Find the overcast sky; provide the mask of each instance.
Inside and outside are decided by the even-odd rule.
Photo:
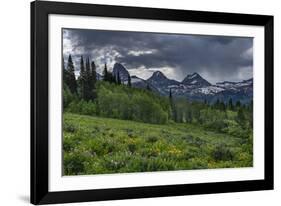
[[[69,29],[63,29],[63,52],[65,63],[70,53],[72,55],[76,70],[79,71],[79,66],[80,56],[88,57],[95,62],[99,73],[102,73],[104,62],[108,63],[107,64],[110,71],[115,62],[121,63],[126,67],[130,74],[146,79],[150,77],[154,71],[158,70],[163,72],[168,78],[180,81],[188,74],[196,72],[210,82],[215,83],[221,81],[238,81],[248,79],[253,77],[253,39],[244,37],[206,36],[200,35],[148,33],[142,32],[106,31],[96,30]]]

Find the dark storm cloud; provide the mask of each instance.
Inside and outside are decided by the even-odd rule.
[[[106,62],[112,65],[115,62],[122,62],[130,72],[135,74],[139,68],[145,73],[157,69],[162,70],[168,77],[182,80],[188,73],[197,72],[209,81],[213,82],[227,80],[232,80],[236,81],[253,77],[252,76],[253,59],[252,54],[253,43],[252,38],[247,38],[219,36],[190,35],[135,32],[107,31],[73,29],[64,29],[63,35],[64,43],[64,48],[63,52],[66,57],[70,53],[75,57],[76,61],[80,55],[89,56],[99,64]]]

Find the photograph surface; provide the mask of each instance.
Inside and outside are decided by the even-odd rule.
[[[63,115],[63,175],[85,175],[142,172],[206,169],[231,168],[253,167],[253,37],[200,35],[100,30],[63,28],[62,33]]]

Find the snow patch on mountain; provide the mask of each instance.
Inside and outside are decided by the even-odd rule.
[[[131,83],[138,83],[143,81],[145,81],[135,76],[132,76],[131,79]]]
[[[197,80],[193,80],[190,84],[194,84],[197,83]]]
[[[214,95],[225,90],[225,89],[220,87],[214,86],[213,85],[211,86],[205,87],[196,89],[191,92],[194,93],[194,94],[199,93],[207,95]]]
[[[253,80],[252,78],[250,79],[239,82],[231,82],[227,81],[221,82],[216,83],[216,86],[227,89],[235,90],[239,90],[240,88],[247,87],[252,87],[253,85]]]
[[[197,73],[192,73],[194,74],[190,74],[186,76],[182,82],[182,84],[187,85],[192,85],[198,87],[196,88],[202,87],[209,86],[211,85],[208,81],[203,78]]]
[[[188,75],[187,78],[189,79],[193,79],[197,77],[198,75],[199,74],[195,73],[191,75]]]

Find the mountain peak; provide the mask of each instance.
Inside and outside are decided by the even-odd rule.
[[[115,63],[113,67],[113,72],[112,72],[115,77],[117,77],[118,73],[119,74],[121,81],[124,82],[128,81],[129,72],[127,70],[121,63]]]
[[[208,81],[203,78],[196,72],[195,72],[191,74],[188,74],[182,82],[185,85],[191,85],[203,87],[204,86],[209,86],[211,85]]]
[[[127,71],[125,67],[120,63],[116,62],[113,67],[113,71],[114,69],[117,70],[115,69],[120,70],[126,71],[125,70]]]
[[[146,80],[149,84],[151,86],[155,87],[158,91],[161,94],[165,95],[167,91],[166,90],[169,86],[176,85],[177,85],[180,83],[176,81],[168,78],[160,71],[155,71],[152,76],[148,79]]]
[[[168,78],[160,71],[155,71],[151,77],[152,78],[166,78],[164,79]]]
[[[194,74],[190,74],[185,77],[189,79],[199,78],[203,78],[196,72],[192,73]]]

